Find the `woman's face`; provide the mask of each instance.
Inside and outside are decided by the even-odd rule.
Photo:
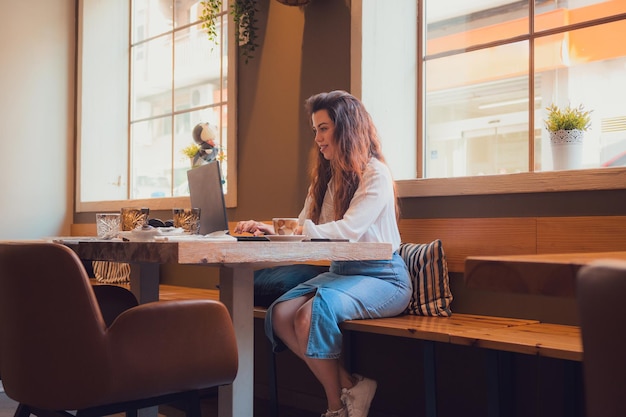
[[[335,126],[329,115],[327,110],[323,109],[312,114],[312,122],[315,135],[314,139],[320,150],[326,160],[331,160],[335,158],[337,149],[334,134]]]

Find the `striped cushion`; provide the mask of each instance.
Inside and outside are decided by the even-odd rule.
[[[92,261],[94,275],[97,281],[103,283],[125,283],[130,281],[130,265],[126,263],[103,261]]]
[[[452,314],[450,307],[453,297],[450,289],[447,262],[440,239],[427,244],[402,243],[398,252],[407,265],[413,283],[413,293],[405,314],[429,316],[448,316]]]

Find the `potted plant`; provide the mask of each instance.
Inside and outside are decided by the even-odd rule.
[[[586,110],[582,104],[577,107],[572,107],[569,105],[563,109],[552,103],[546,110],[548,113],[545,121],[545,126],[550,135],[553,163],[554,170],[569,169],[577,169],[582,167],[582,150],[584,134],[591,126],[591,110]]]
[[[246,63],[253,57],[253,53],[258,45],[256,42],[258,36],[257,33],[258,27],[256,26],[257,22],[255,15],[257,11],[256,6],[256,0],[235,0],[230,7],[230,14],[233,18],[235,25],[235,37],[237,40],[241,55],[245,58]],[[216,44],[218,43],[216,25],[217,18],[222,9],[222,4],[223,0],[206,0],[201,2],[202,10],[200,18],[202,22],[202,27],[207,31],[207,35],[210,41]]]

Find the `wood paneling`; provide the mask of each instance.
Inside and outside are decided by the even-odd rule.
[[[583,252],[598,252],[626,250],[626,216],[588,216],[586,217],[553,217],[537,218],[537,253],[560,253]]]
[[[503,255],[536,253],[536,218],[451,218],[449,219],[404,219],[399,223],[403,242],[426,243],[436,239],[441,239],[448,263],[449,270],[455,272],[463,272],[465,260],[468,256],[485,255]]]
[[[73,223],[70,227],[70,232],[71,236],[96,236],[97,232],[96,231],[96,223]]]
[[[468,287],[486,290],[564,297],[576,297],[576,280],[578,272],[582,267],[595,261],[607,259],[626,259],[626,251],[613,251],[609,252],[574,252],[566,253],[494,256],[479,256],[467,258],[464,278]]]

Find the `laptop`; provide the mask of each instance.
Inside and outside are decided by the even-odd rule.
[[[228,234],[229,229],[228,220],[223,191],[221,172],[219,161],[213,161],[206,164],[187,171],[188,184],[190,194],[191,206],[195,208],[200,208],[200,226],[199,235],[205,235],[215,232],[222,231]],[[261,236],[233,236],[240,240],[269,240]]]

